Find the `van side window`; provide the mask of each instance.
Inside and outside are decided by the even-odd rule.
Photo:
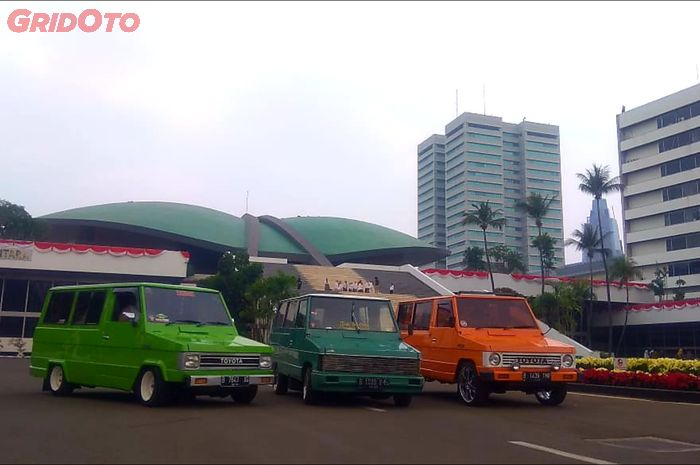
[[[291,301],[289,307],[284,324],[284,328],[294,327],[295,320],[298,312],[299,305],[299,301]]]
[[[282,327],[284,322],[289,302],[284,302],[280,304],[275,317],[274,326],[276,328]]]
[[[432,301],[425,301],[423,302],[418,302],[416,305],[414,315],[414,321],[413,325],[415,330],[428,330],[429,328],[432,311]]]
[[[412,315],[413,303],[401,303],[399,305],[398,314],[397,318],[400,330],[407,330],[410,323],[412,319]]]
[[[305,299],[300,301],[299,302],[299,309],[297,315],[295,319],[295,328],[306,328],[307,303],[309,302]]]
[[[126,322],[133,320],[139,321],[139,307],[138,290],[135,288],[129,288],[125,289],[118,289],[114,291],[114,304],[112,312],[111,321]]]
[[[78,293],[76,305],[72,320],[72,325],[94,325],[98,324],[103,308],[106,296],[106,291],[95,291],[91,292],[87,291],[82,291]]]
[[[57,292],[52,294],[46,314],[44,319],[44,323],[59,324],[66,324],[73,302],[75,294],[74,292]]]
[[[436,327],[454,327],[455,323],[451,300],[441,300],[437,304]]]

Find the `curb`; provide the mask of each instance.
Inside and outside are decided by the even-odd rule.
[[[568,383],[568,390],[571,392],[577,392],[608,395],[612,396],[638,398],[643,399],[667,402],[679,402],[700,404],[700,391],[689,391],[643,388],[619,386],[575,383]]]

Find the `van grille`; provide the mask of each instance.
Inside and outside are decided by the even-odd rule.
[[[561,365],[561,354],[549,354],[507,353],[502,355],[502,365],[508,367],[517,362],[520,366],[530,366],[549,367],[553,365]]]
[[[337,355],[322,355],[320,369],[323,371],[378,374],[409,375],[419,375],[420,369],[420,361],[417,359],[384,357],[370,357]]]
[[[260,355],[240,354],[202,354],[200,357],[200,368],[216,368],[239,369],[259,368],[260,359]]]

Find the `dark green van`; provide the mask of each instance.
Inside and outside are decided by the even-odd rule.
[[[30,373],[44,380],[44,389],[58,395],[68,395],[77,387],[102,387],[132,391],[143,404],[150,406],[160,405],[172,399],[181,391],[194,395],[231,396],[235,402],[248,403],[254,399],[259,384],[272,384],[274,380],[271,364],[271,347],[239,336],[228,310],[219,292],[195,287],[144,283],[122,283],[116,284],[54,287],[48,292],[34,336]]]
[[[412,394],[421,393],[424,381],[420,373],[420,353],[401,340],[390,300],[362,296],[331,294],[311,294],[282,301],[278,306],[271,333],[271,343],[274,349],[273,362],[276,377],[275,392],[284,395],[289,388],[300,389],[305,403],[311,404],[316,402],[320,391],[362,394],[380,398],[393,396],[396,406],[406,406],[410,404]]]

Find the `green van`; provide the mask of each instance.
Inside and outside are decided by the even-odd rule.
[[[420,374],[420,353],[401,340],[391,303],[388,299],[361,296],[332,294],[311,294],[285,300],[278,305],[271,333],[271,344],[274,348],[273,362],[276,378],[275,393],[282,395],[290,388],[302,390],[302,400],[308,404],[316,403],[320,391],[350,393],[370,395],[376,398],[387,398],[393,395],[395,404],[399,406],[409,406],[412,394],[421,393],[424,380]]]
[[[229,396],[238,403],[250,403],[256,395],[258,384],[273,384],[271,347],[239,336],[220,293],[214,290],[185,286],[144,283],[109,284],[55,287],[49,290],[34,335],[30,374],[44,380],[44,388],[56,395],[68,395],[77,387],[101,387],[132,391],[143,405],[158,406],[171,400],[180,392],[192,395]]]

